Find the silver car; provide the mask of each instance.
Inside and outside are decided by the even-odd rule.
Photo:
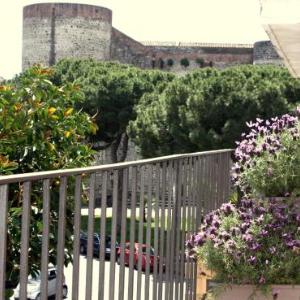
[[[40,275],[38,275],[34,278],[31,276],[28,277],[27,292],[27,298],[33,300],[40,300],[41,298],[41,279]],[[54,267],[48,269],[48,296],[54,296],[56,293],[56,282],[57,272],[55,268]],[[14,298],[15,300],[19,299],[19,295],[20,285],[19,283],[18,285],[14,291]],[[64,282],[63,287],[63,297],[66,298],[68,293],[68,289],[66,284]]]

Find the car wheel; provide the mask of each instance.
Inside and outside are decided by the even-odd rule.
[[[80,254],[84,255],[86,253],[85,248],[83,245],[80,245]]]
[[[63,289],[62,294],[63,294],[63,298],[66,298],[68,293],[68,289],[66,285],[62,287],[64,288]]]
[[[41,296],[42,295],[38,294],[35,299],[36,300],[41,300]]]

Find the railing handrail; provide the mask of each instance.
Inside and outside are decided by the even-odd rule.
[[[19,174],[0,176],[0,185],[9,184],[9,183],[30,181],[48,179],[63,176],[73,176],[75,175],[95,173],[95,172],[112,170],[121,169],[127,167],[149,164],[158,163],[163,162],[169,160],[182,159],[196,156],[200,156],[211,155],[228,152],[232,152],[232,149],[223,149],[219,150],[216,150],[200,152],[182,154],[178,154],[147,159],[118,163],[85,167],[81,168],[63,169],[56,170],[35,172]]]

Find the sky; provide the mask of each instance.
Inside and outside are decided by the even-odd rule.
[[[260,2],[265,0],[146,0],[78,0],[79,3],[96,5],[110,8],[113,12],[113,26],[138,41],[167,41],[227,43],[253,43],[259,40],[267,40],[268,38],[261,25],[260,10]],[[8,79],[21,71],[22,47],[22,7],[34,3],[51,2],[77,2],[76,0],[72,1],[10,0],[1,0],[0,5],[0,76]]]

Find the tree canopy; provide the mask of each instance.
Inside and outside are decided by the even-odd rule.
[[[91,119],[86,113],[74,110],[73,106],[82,100],[82,95],[75,84],[67,84],[63,86],[56,86],[49,80],[52,75],[52,70],[33,67],[9,83],[0,86],[0,174],[3,175],[48,170],[86,166],[90,164],[93,158],[93,151],[85,142],[86,136],[95,130],[95,126]],[[23,190],[19,184],[11,184],[9,192],[8,215],[7,248],[6,280],[13,285],[18,283],[19,271],[22,207]],[[43,208],[42,182],[38,181],[31,184],[31,210],[30,237],[28,254],[29,272],[32,274],[40,269],[41,261],[41,237],[43,230],[42,212]],[[58,199],[60,178],[50,179],[51,200],[49,246],[49,262],[56,265],[57,230],[59,203]],[[73,215],[74,211],[73,198],[69,197],[67,204],[66,232],[65,249],[65,263],[68,264],[72,259],[72,253]],[[68,187],[72,188],[72,178],[68,179]],[[7,292],[6,298],[11,295],[11,290]]]
[[[80,104],[84,111],[94,116],[95,121],[99,128],[96,135],[91,136],[95,146],[100,143],[101,147],[104,148],[111,146],[112,162],[124,161],[126,155],[128,139],[126,132],[129,121],[135,119],[136,115],[134,108],[139,101],[143,94],[156,90],[162,91],[167,84],[175,77],[172,74],[158,71],[146,71],[131,66],[113,62],[102,62],[90,59],[64,59],[55,66],[55,74],[54,79],[56,83],[63,84],[69,82],[75,82],[80,86],[85,98],[84,104]]]
[[[137,118],[129,124],[129,134],[141,151],[142,156],[147,157],[187,152],[234,147],[234,143],[246,129],[246,122],[258,117],[269,118],[286,112],[293,108],[300,99],[300,81],[292,78],[285,68],[273,66],[254,66],[246,65],[219,70],[214,68],[205,68],[178,78],[170,83],[163,91],[154,91],[153,93],[144,95],[136,108]]]

